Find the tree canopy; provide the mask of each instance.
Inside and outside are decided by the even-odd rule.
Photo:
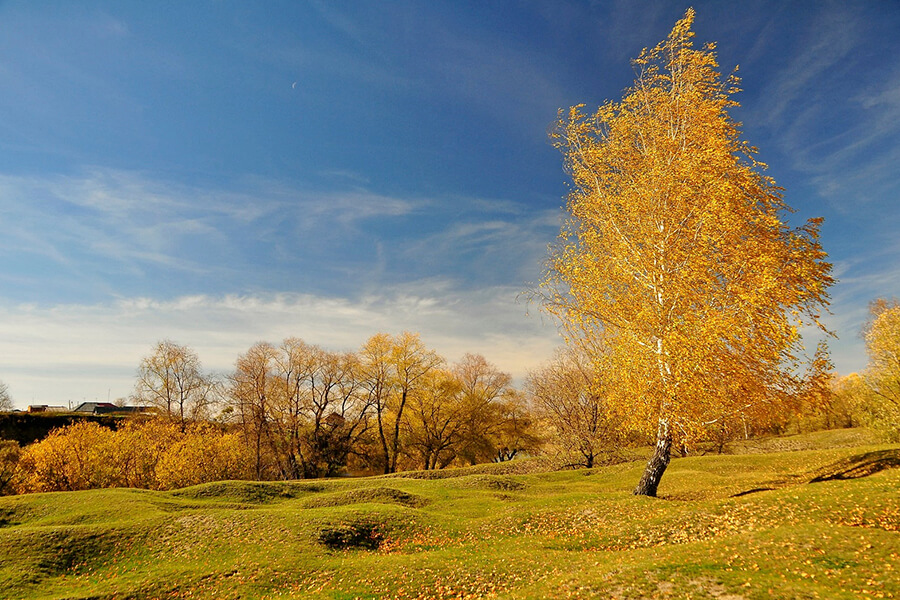
[[[152,354],[142,359],[139,367],[134,397],[138,403],[146,403],[157,408],[165,415],[179,422],[183,431],[189,421],[205,417],[209,406],[213,401],[215,382],[208,376],[203,373],[199,357],[195,351],[189,347],[177,344],[168,339],[158,342]]]

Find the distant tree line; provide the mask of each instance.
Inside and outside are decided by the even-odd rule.
[[[197,355],[189,348],[168,341],[160,342],[152,355],[141,362],[134,401],[154,406],[183,429],[193,422],[212,418],[238,432],[252,455],[253,476],[259,479],[288,479],[337,475],[342,471],[390,473],[409,468],[431,469],[511,458],[520,452],[537,450],[540,442],[523,396],[511,386],[511,378],[479,355],[467,355],[453,365],[424,345],[417,334],[407,332],[396,336],[381,334],[371,337],[358,352],[333,352],[292,337],[277,345],[265,342],[257,343],[237,358],[234,371],[218,382],[202,372]]]
[[[468,354],[452,365],[422,342],[417,334],[406,332],[399,335],[378,334],[370,338],[357,352],[334,352],[291,337],[278,344],[258,342],[237,358],[233,372],[219,378],[205,372],[194,349],[168,340],[160,341],[139,364],[132,403],[155,408],[155,414],[131,417],[116,430],[83,421],[55,430],[45,439],[24,447],[6,441],[0,449],[0,484],[6,493],[81,489],[116,486],[165,489],[220,479],[276,480],[332,476],[344,473],[388,473],[409,469],[435,469],[511,459],[540,451],[546,437],[524,394],[512,387],[511,378],[479,355]]]

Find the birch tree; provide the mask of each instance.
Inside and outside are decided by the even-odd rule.
[[[603,341],[604,363],[614,372],[608,402],[622,407],[623,425],[655,437],[655,450],[634,493],[653,496],[669,461],[672,444],[695,442],[716,418],[749,404],[768,403],[773,407],[796,387],[803,351],[799,328],[805,323],[818,323],[820,307],[827,304],[831,270],[818,238],[821,219],[811,219],[798,228],[788,227],[783,216],[790,211],[779,188],[756,157],[757,150],[742,139],[739,125],[730,115],[739,82],[736,76],[723,77],[718,71],[713,43],[696,50],[692,45],[694,11],[690,8],[665,40],[633,61],[636,79],[619,102],[608,102],[589,115],[581,104],[563,112],[551,136],[572,179],[567,205],[568,218],[550,255],[543,285],[546,310],[560,318],[570,341],[585,338]],[[723,379],[742,392],[723,399],[712,393]]]

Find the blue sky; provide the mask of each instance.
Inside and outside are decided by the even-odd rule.
[[[425,342],[452,360],[476,351],[519,378],[550,356],[559,339],[555,325],[516,297],[541,277],[542,259],[559,228],[566,178],[546,134],[559,108],[619,98],[634,77],[628,60],[665,37],[689,4],[622,1],[420,2],[5,2],[0,5],[0,373],[18,405],[116,398],[130,394],[138,362],[160,338],[195,347],[208,370],[227,373],[236,357],[256,341],[296,336],[333,349],[354,349],[376,332],[420,331]],[[840,282],[832,292],[833,358],[841,374],[863,369],[866,359],[859,331],[872,298],[900,295],[900,35],[900,3],[884,2],[695,2],[697,41],[716,41],[723,72],[739,64],[744,88],[736,115],[795,210],[791,223],[824,215],[823,240]]]

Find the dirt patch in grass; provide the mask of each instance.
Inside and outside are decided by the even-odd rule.
[[[317,532],[317,542],[331,550],[377,550],[380,546],[384,539],[384,534],[380,531],[377,523],[368,521],[356,521],[358,522],[343,523],[332,526],[324,527]]]
[[[34,516],[34,511],[30,511],[23,507],[16,506],[12,507],[4,507],[0,508],[0,528],[14,526],[27,521]]]

